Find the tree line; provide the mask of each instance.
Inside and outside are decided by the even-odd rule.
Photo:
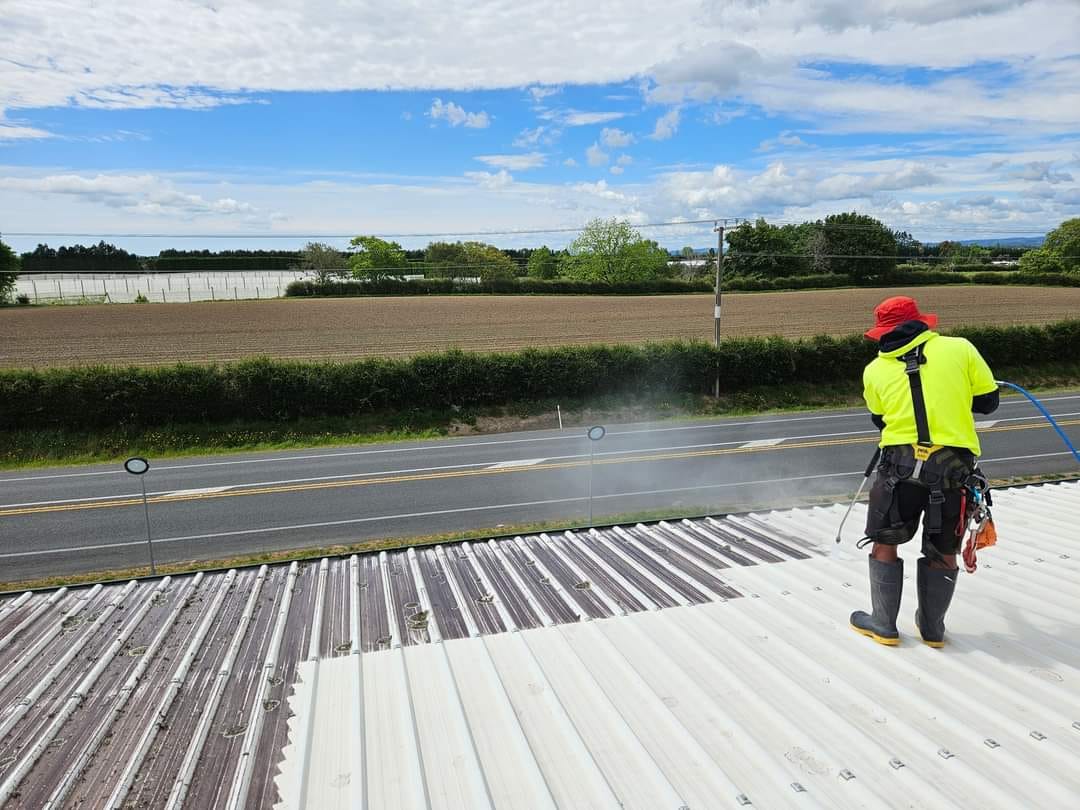
[[[384,281],[420,275],[426,278],[495,282],[524,277],[546,280],[565,279],[592,283],[623,284],[670,280],[698,281],[710,279],[715,271],[716,249],[702,253],[689,246],[674,256],[654,240],[647,239],[625,219],[593,219],[564,249],[540,248],[504,249],[479,241],[434,241],[421,249],[404,249],[399,243],[368,234],[354,237],[345,251],[324,243],[310,242],[300,251],[256,250],[163,250],[155,257],[141,257],[101,240],[97,245],[53,248],[44,244],[18,257],[6,246],[0,247],[0,301],[11,294],[15,272],[223,272],[296,269],[311,272],[319,283],[349,279]],[[751,281],[817,276],[863,283],[887,279],[902,264],[928,264],[935,269],[976,270],[1000,259],[1016,260],[1021,271],[1036,274],[1080,272],[1080,218],[1069,219],[1048,234],[1043,245],[1035,250],[1011,246],[984,247],[951,241],[924,243],[869,216],[851,212],[796,224],[773,224],[762,218],[727,230],[724,275]]]

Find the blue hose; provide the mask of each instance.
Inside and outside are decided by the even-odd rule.
[[[1061,438],[1078,462],[1080,462],[1080,453],[1070,440],[1066,434],[1040,401],[1033,395],[1023,388],[1013,383],[1005,381],[994,381],[998,385],[1010,388],[1025,396],[1041,413],[1045,417]]]

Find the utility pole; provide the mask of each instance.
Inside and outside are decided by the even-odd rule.
[[[721,332],[722,274],[724,255],[724,232],[726,220],[718,220],[713,229],[718,235],[718,242],[714,294],[714,345],[719,349]],[[718,399],[720,395],[720,370],[717,366],[714,390],[714,396]]]

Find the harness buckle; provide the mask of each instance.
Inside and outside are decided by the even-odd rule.
[[[940,445],[919,444],[913,445],[913,450],[916,461],[923,462],[927,461],[935,453],[943,447]]]
[[[944,491],[938,489],[930,490],[929,497],[929,502],[932,504],[943,504],[946,499]]]

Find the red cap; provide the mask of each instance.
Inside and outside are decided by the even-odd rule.
[[[872,340],[877,340],[903,323],[915,320],[923,322],[932,329],[938,325],[938,315],[921,313],[915,300],[906,296],[896,296],[887,299],[877,306],[875,310],[875,326],[864,333],[866,337]]]

